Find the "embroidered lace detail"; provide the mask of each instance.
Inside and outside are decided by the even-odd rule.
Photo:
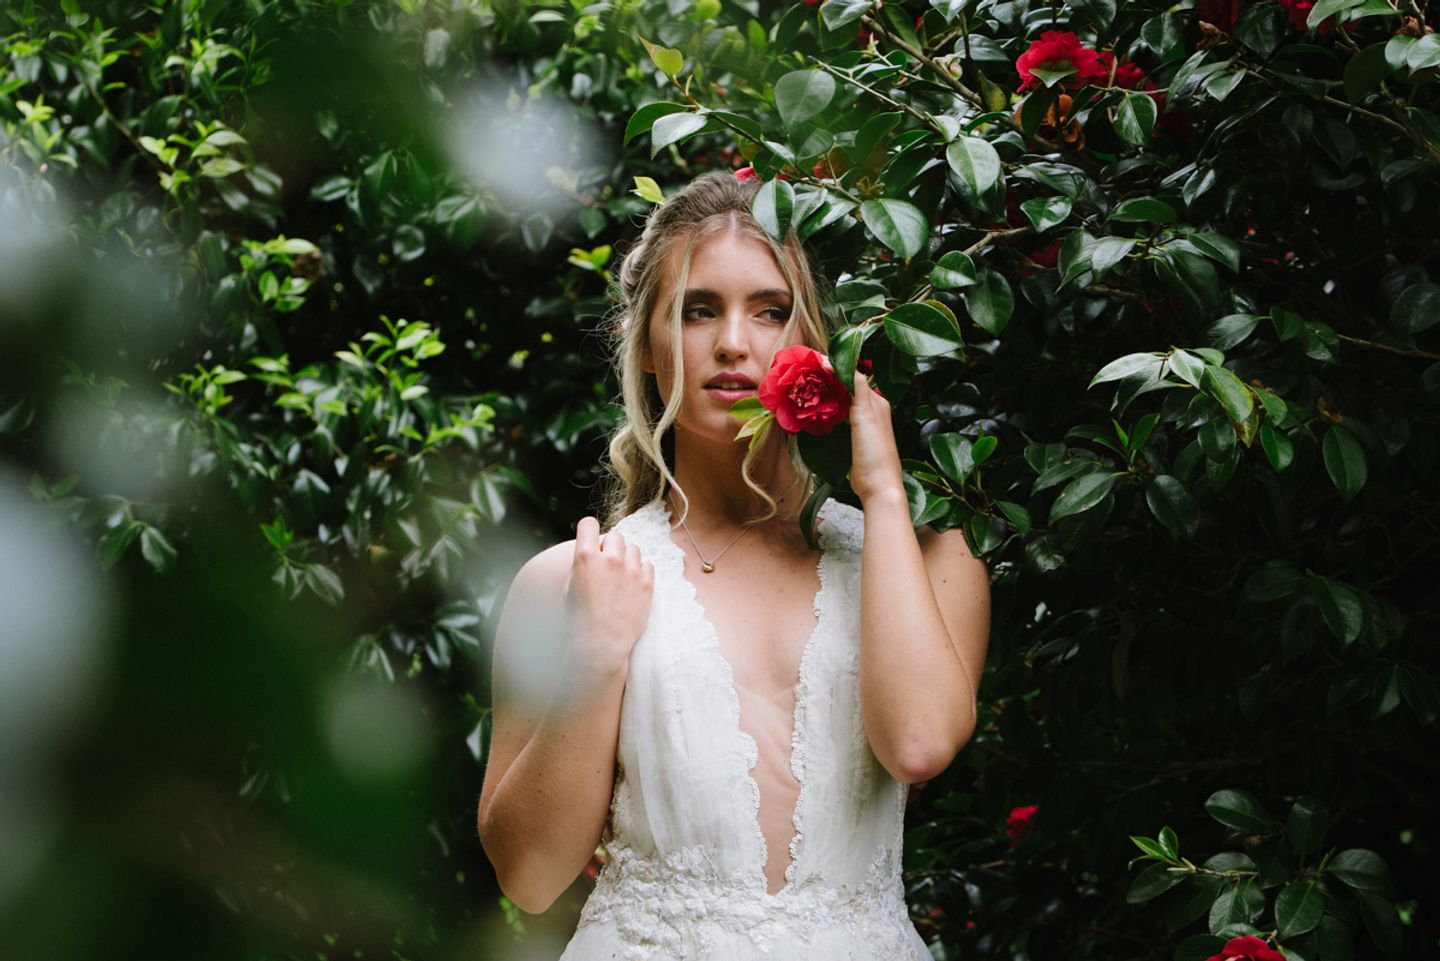
[[[641,857],[618,842],[610,851],[610,859],[597,878],[596,886],[581,912],[580,925],[612,922],[626,945],[623,961],[643,961],[655,957],[688,957],[695,947],[706,957],[722,931],[747,936],[760,952],[768,954],[776,943],[793,938],[809,946],[819,931],[842,927],[860,932],[886,958],[918,960],[895,921],[908,918],[899,871],[899,851],[883,846],[871,862],[864,883],[854,888],[829,886],[814,878],[773,896],[755,888],[751,878],[742,873],[721,873],[700,846],[680,848],[663,859]]]
[[[859,553],[863,547],[864,533],[864,515],[862,510],[832,499],[824,505],[819,513],[825,521],[818,531],[820,545],[828,550],[836,550],[846,553]]]
[[[763,868],[768,859],[767,844],[759,821],[760,791],[758,782],[753,775],[759,756],[757,741],[740,727],[740,703],[732,669],[720,648],[718,633],[699,602],[695,586],[684,574],[684,551],[668,537],[669,521],[667,512],[658,500],[643,509],[652,510],[657,531],[655,557],[661,560],[689,599],[685,608],[697,623],[697,633],[703,638],[705,649],[710,652],[721,675],[727,701],[729,726],[741,744],[745,767],[741,773],[748,789],[747,818],[753,832],[757,870],[750,880],[758,885],[762,892],[767,893]]]

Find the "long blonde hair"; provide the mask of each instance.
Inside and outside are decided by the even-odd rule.
[[[776,349],[798,343],[824,351],[829,337],[821,310],[819,284],[796,233],[789,231],[783,244],[777,243],[750,213],[758,182],[741,182],[729,173],[710,173],[699,177],[649,213],[642,235],[625,255],[619,271],[620,304],[607,327],[613,332],[611,356],[621,383],[624,417],[609,442],[605,507],[607,529],[629,513],[662,497],[670,487],[680,494],[688,514],[688,500],[673,475],[673,435],[667,435],[677,416],[684,388],[681,327],[684,295],[692,254],[699,241],[724,230],[765,243],[790,288],[793,302],[790,317],[776,344]],[[672,335],[672,362],[676,377],[668,403],[662,402],[654,375],[644,371],[643,362],[649,341],[650,322],[672,253],[682,243],[684,247],[669,313]],[[742,479],[767,507],[755,522],[775,516],[778,508],[770,495],[749,473],[762,445],[749,449],[742,463]],[[802,496],[810,491],[812,476],[798,455],[794,437],[785,438]]]

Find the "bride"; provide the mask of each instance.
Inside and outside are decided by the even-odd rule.
[[[814,483],[788,436],[775,429],[750,450],[728,408],[754,391],[781,347],[827,345],[814,278],[795,234],[777,245],[749,213],[756,186],[723,174],[702,176],[656,209],[622,265],[617,357],[626,417],[609,445],[614,484],[605,534],[593,516],[580,519],[575,538],[541,552],[519,570],[499,621],[494,649],[493,736],[477,817],[481,841],[507,897],[525,912],[542,913],[578,877],[602,839],[609,855],[561,961],[716,959],[928,961],[929,952],[908,918],[900,872],[903,807],[909,784],[936,777],[971,736],[988,633],[988,575],[959,532],[912,529],[887,401],[857,373],[849,415],[853,452],[850,480],[864,511],[829,499],[816,518],[819,552],[809,549],[796,519]]]

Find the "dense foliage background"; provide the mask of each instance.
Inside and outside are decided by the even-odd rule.
[[[611,264],[651,201],[708,168],[761,177],[760,218],[808,238],[831,284],[837,363],[868,357],[896,411],[916,521],[963,527],[994,573],[995,619],[978,736],[946,774],[913,793],[905,855],[910,904],[937,958],[1204,958],[1251,932],[1307,961],[1431,957],[1437,948],[1437,592],[1440,456],[1440,43],[1415,0],[1202,0],[1193,8],[1109,0],[910,2],[481,2],[477,0],[182,0],[148,3],[8,3],[0,19],[0,851],[0,938],[14,957],[554,957],[587,885],[543,917],[520,916],[499,895],[472,828],[486,745],[487,640],[511,572],[598,504],[594,482],[616,390],[603,364]],[[806,453],[844,497],[843,433]]]

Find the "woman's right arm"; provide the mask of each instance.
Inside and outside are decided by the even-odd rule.
[[[572,883],[592,857],[607,818],[613,783],[620,714],[630,651],[648,621],[653,583],[652,566],[615,531],[600,538],[596,519],[587,517],[578,524],[576,540],[552,548],[531,559],[516,576],[497,627],[494,651],[491,744],[478,811],[479,838],[507,898],[529,913],[542,913]]]

